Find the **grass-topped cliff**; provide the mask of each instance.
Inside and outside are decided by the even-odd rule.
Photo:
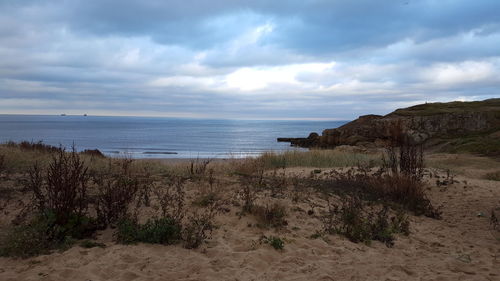
[[[424,144],[428,149],[450,152],[468,152],[493,156],[500,156],[500,98],[481,101],[467,102],[431,103],[421,104],[406,108],[398,109],[391,113],[384,116],[376,115],[365,115],[338,128],[324,130],[321,136],[312,134],[306,139],[291,139],[292,144],[300,146],[330,148],[342,145],[349,145],[373,147],[385,146],[390,139],[391,128],[397,123],[414,141]]]
[[[421,104],[402,109],[398,109],[388,115],[411,116],[429,116],[433,115],[446,114],[466,112],[496,112],[500,115],[500,98],[495,98],[493,99],[489,99],[482,101],[465,102],[457,101],[445,103],[429,103]]]

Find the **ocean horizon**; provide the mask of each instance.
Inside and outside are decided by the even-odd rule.
[[[61,115],[0,115],[0,142],[41,141],[46,144],[68,148],[74,145],[78,151],[89,149],[98,149],[107,156],[116,157],[149,158],[239,158],[256,156],[269,151],[280,152],[290,150],[305,150],[301,148],[292,147],[287,143],[276,142],[278,137],[306,137],[312,132],[321,133],[324,129],[339,127],[349,121],[297,120],[252,120],[230,119],[206,119],[162,117],[103,116]]]

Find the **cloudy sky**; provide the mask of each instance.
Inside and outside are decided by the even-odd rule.
[[[373,113],[384,114],[394,109],[428,101],[477,100],[500,96],[500,1],[496,0],[285,0],[209,0],[95,0],[0,0],[0,113],[33,114],[75,114],[230,118],[287,119],[351,119],[363,114]]]

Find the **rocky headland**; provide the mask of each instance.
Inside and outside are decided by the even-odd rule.
[[[344,145],[371,147],[380,147],[385,145],[391,136],[391,128],[395,124],[400,124],[404,132],[412,138],[415,142],[424,144],[427,148],[436,148],[453,152],[466,151],[497,155],[500,154],[500,98],[469,102],[428,103],[396,110],[384,116],[378,115],[365,115],[338,128],[324,130],[321,135],[312,132],[307,138],[278,138],[278,141],[290,142],[294,146],[306,147],[331,148]]]

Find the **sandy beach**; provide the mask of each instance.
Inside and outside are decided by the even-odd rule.
[[[7,280],[229,280],[500,280],[500,235],[490,224],[490,212],[500,205],[500,182],[482,179],[481,174],[455,175],[453,185],[435,186],[436,175],[443,179],[448,176],[443,169],[431,168],[434,178],[427,178],[429,197],[434,204],[442,208],[442,219],[438,220],[420,216],[410,215],[410,236],[398,235],[392,249],[380,242],[374,241],[370,244],[354,243],[339,235],[313,236],[322,226],[318,217],[307,213],[313,201],[319,210],[327,203],[316,194],[309,194],[305,200],[294,203],[287,197],[276,199],[287,207],[287,226],[282,228],[259,228],[255,216],[240,214],[241,208],[229,203],[225,212],[216,217],[217,227],[209,240],[196,250],[185,249],[177,245],[164,246],[140,243],[136,245],[120,245],[115,243],[112,229],[97,232],[96,240],[107,247],[86,249],[77,245],[65,251],[24,259],[0,258],[0,280]],[[22,204],[14,195],[10,200],[2,200],[2,223],[5,224]],[[221,187],[228,202],[236,200],[234,189],[238,188],[237,183],[228,178]],[[283,237],[285,244],[284,250],[276,250],[261,239],[271,235]],[[306,175],[315,169],[297,167],[287,169],[286,174]],[[196,195],[200,187],[194,182],[188,185],[188,198]],[[443,156],[435,156],[437,160],[450,159]],[[327,173],[329,169],[323,169],[321,173]]]

